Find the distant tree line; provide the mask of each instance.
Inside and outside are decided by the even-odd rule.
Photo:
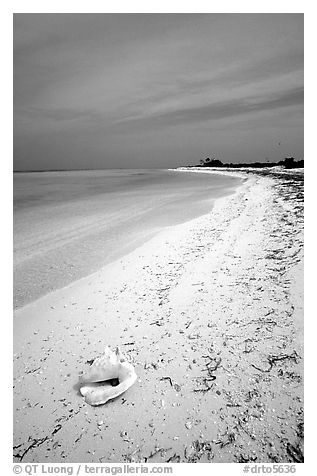
[[[269,167],[282,166],[287,169],[300,168],[304,168],[304,160],[302,159],[297,161],[292,157],[288,157],[278,162],[263,162],[241,163],[223,163],[218,159],[214,158],[212,159],[208,157],[200,160],[200,164],[196,165],[196,167],[221,167],[240,168],[247,167],[258,168]]]

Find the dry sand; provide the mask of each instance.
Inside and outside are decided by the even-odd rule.
[[[303,269],[302,202],[298,183],[289,176],[287,181],[280,177],[250,174],[247,181],[232,195],[216,201],[212,212],[190,222],[169,228],[127,256],[91,275],[16,311],[14,319],[14,460],[25,462],[270,462],[299,462],[303,460]],[[107,346],[119,346],[133,361],[138,377],[136,384],[120,397],[96,408],[87,405],[78,391],[78,374]]]

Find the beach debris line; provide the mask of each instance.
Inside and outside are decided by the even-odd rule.
[[[195,463],[199,461],[203,456],[208,458],[206,460],[211,461],[214,457],[214,455],[211,441],[202,441],[196,440],[192,442],[192,443],[189,447],[185,447],[184,454],[185,460],[189,463]]]
[[[299,356],[298,355],[296,351],[294,350],[292,354],[288,355],[289,354],[273,355],[269,355],[267,358],[269,365],[269,367],[265,369],[260,368],[257,366],[253,364],[250,365],[261,372],[270,372],[276,362],[286,360],[292,360],[296,363],[298,363]]]
[[[137,447],[132,453],[128,454],[124,454],[123,457],[124,462],[133,463],[146,463],[153,458],[157,459],[160,458],[166,458],[166,454],[171,451],[172,451],[172,447],[166,448],[155,446],[154,450],[147,456],[142,454],[142,448],[137,446]],[[174,453],[166,462],[180,462],[181,459],[179,454]]]
[[[299,443],[295,446],[288,442],[286,446],[286,449],[288,454],[292,459],[295,462],[299,463],[303,463],[304,462],[304,458],[302,450],[300,447]]]
[[[28,441],[31,442],[23,452],[19,454],[14,454],[14,458],[19,458],[21,462],[22,460],[27,453],[32,449],[42,444],[46,441],[48,440],[48,436],[46,436],[42,438],[31,438],[30,436]],[[13,449],[16,449],[22,446],[22,444],[20,445],[14,446]]]
[[[172,387],[177,391],[175,392],[180,392],[181,390],[181,386],[178,384],[172,381],[171,377],[167,376],[169,377],[164,377],[160,378],[160,381],[164,381],[165,380],[169,381],[169,382],[171,386]]]
[[[205,393],[209,391],[213,388],[214,384],[214,380],[216,380],[214,373],[221,365],[222,359],[219,355],[212,356],[213,351],[212,346],[209,350],[210,354],[201,356],[205,359],[209,359],[208,360],[205,365],[206,368],[202,371],[206,371],[208,375],[207,377],[199,377],[195,380],[199,379],[201,385],[197,388],[194,389],[194,392],[200,392]]]
[[[80,392],[85,398],[86,403],[94,406],[103,404],[110,400],[115,398],[123,393],[134,384],[137,378],[133,365],[129,363],[118,347],[113,351],[107,346],[103,354],[94,360],[91,364],[87,372],[80,376],[81,387]]]

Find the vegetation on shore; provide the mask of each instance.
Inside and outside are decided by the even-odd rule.
[[[281,166],[287,169],[300,168],[304,168],[304,159],[296,161],[293,157],[288,157],[278,162],[263,162],[241,163],[224,163],[219,160],[215,158],[211,159],[209,157],[200,160],[200,164],[194,165],[194,167],[219,167],[242,168],[249,167],[255,168],[272,167]]]

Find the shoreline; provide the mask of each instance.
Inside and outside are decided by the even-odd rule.
[[[300,234],[295,234],[297,221],[291,221],[292,211],[284,207],[278,186],[273,178],[248,175],[247,180],[232,195],[216,200],[211,212],[188,222],[168,228],[129,254],[99,271],[17,310],[14,321],[15,371],[15,461],[30,462],[244,462],[288,462],[302,457],[300,430],[302,423],[302,341],[297,336],[302,327],[301,277],[302,247]],[[106,345],[119,346],[132,358],[138,378],[136,384],[120,397],[100,407],[89,407],[78,393],[78,375],[86,366],[85,362],[97,356]],[[214,365],[212,384],[205,378],[208,358]],[[280,219],[285,215],[289,222],[286,235],[281,234]]]
[[[82,282],[85,287],[85,281],[89,282],[93,278],[101,273],[107,272],[109,268],[111,274],[112,268],[117,266],[121,261],[135,254],[142,253],[142,248],[148,244],[152,248],[156,248],[156,242],[160,243],[161,241],[165,239],[165,234],[168,238],[171,232],[174,233],[187,227],[195,224],[196,221],[208,216],[212,213],[214,206],[222,203],[222,201],[235,196],[250,178],[244,174],[227,173],[225,172],[220,174],[244,179],[244,182],[237,186],[234,191],[218,198],[210,199],[210,210],[206,213],[181,223],[173,225],[167,225],[158,231],[154,232],[154,230],[149,236],[139,240],[137,245],[131,249],[127,247],[127,253],[115,258],[95,271],[79,278],[63,286],[49,292],[21,306],[14,307],[14,314],[29,306],[36,305],[37,302],[50,296],[54,297],[64,290],[81,284]],[[179,171],[176,169],[167,169],[173,171]],[[206,173],[212,173],[214,172],[206,171]]]
[[[52,181],[35,180],[34,182],[24,181],[15,184],[17,188],[14,227],[14,309],[19,308],[55,290],[60,289],[83,277],[88,276],[110,263],[114,262],[148,241],[166,227],[186,222],[210,212],[214,202],[218,197],[230,194],[240,185],[241,179],[212,175],[183,175],[158,170],[148,175],[141,170],[136,173],[112,171],[100,177],[93,175],[89,178],[84,174],[78,184],[74,177],[66,180],[64,176]],[[30,187],[31,183],[39,189],[35,197],[30,196]],[[46,204],[43,196],[43,207],[40,198],[46,192],[49,197]],[[24,209],[21,204],[24,198],[29,205]],[[95,188],[90,184],[96,180]],[[59,190],[59,195],[53,190]]]

